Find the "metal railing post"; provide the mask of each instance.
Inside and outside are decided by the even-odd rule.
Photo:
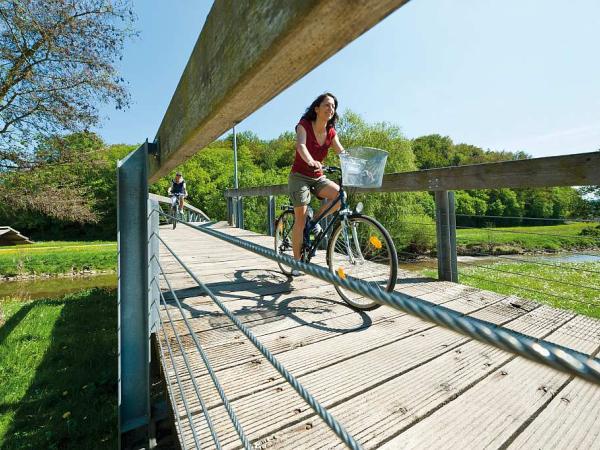
[[[148,429],[150,421],[150,363],[149,340],[148,275],[148,201],[147,166],[148,144],[147,142],[117,163],[117,181],[118,205],[117,212],[118,236],[118,337],[119,350],[118,369],[118,392],[120,447],[125,449],[148,444]]]
[[[455,197],[454,191],[448,191],[449,208],[448,212],[449,222],[450,256],[452,273],[452,277],[451,281],[457,283],[459,282],[457,262],[457,252],[456,229],[456,220]]]
[[[237,217],[236,226],[241,229],[244,229],[244,214],[243,201],[243,197],[238,197],[237,200]]]
[[[275,197],[272,195],[268,196],[267,211],[267,231],[270,237],[275,235],[275,216],[276,206]]]
[[[448,191],[435,191],[436,217],[437,250],[438,266],[438,279],[446,281],[452,281],[452,269],[451,256],[452,252],[451,248],[450,237],[449,204]]]
[[[159,277],[159,242],[158,238],[159,228],[159,216],[158,212],[159,206],[158,201],[148,199],[148,209],[149,213],[148,222],[149,249],[148,256],[148,293],[149,315],[149,321],[150,333],[156,333],[158,326],[158,314],[160,302],[160,294],[157,281]]]
[[[228,197],[226,198],[227,208],[227,221],[230,226],[233,226],[233,197]]]

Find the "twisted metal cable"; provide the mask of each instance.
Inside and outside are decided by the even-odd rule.
[[[234,314],[217,298],[203,282],[199,280],[196,276],[164,241],[159,235],[159,239],[167,249],[189,274],[194,280],[219,307],[223,312],[267,359],[283,377],[294,389],[311,407],[346,445],[353,450],[361,450],[361,446],[330,413],[326,410],[274,356]]]
[[[492,323],[468,316],[463,318],[460,313],[440,305],[437,305],[422,299],[397,292],[384,292],[357,279],[350,277],[342,279],[336,274],[316,265],[298,261],[286,255],[279,255],[267,248],[226,234],[210,228],[211,223],[198,226],[182,222],[192,228],[275,261],[280,262],[323,280],[369,298],[381,304],[391,306],[442,326],[472,337],[477,340],[520,355],[531,360],[580,377],[600,385],[600,360],[593,358],[586,354],[514,331],[504,329]],[[185,267],[182,261],[175,255],[176,259]],[[201,283],[195,276],[196,282]]]
[[[236,431],[244,446],[247,450],[251,450],[252,446],[245,434],[241,424],[234,411],[232,406],[227,398],[223,389],[209,361],[207,356],[189,322],[183,313],[183,309],[179,300],[168,280],[162,266],[158,263],[159,268],[168,287],[175,300],[190,334],[213,382],[214,385],[217,390],[225,408]],[[164,241],[157,235],[158,239],[164,244]]]
[[[172,406],[174,407],[176,403],[175,402],[174,397],[172,393],[172,389],[173,389],[170,378],[166,375],[167,387],[167,392]],[[160,342],[160,338],[156,338],[159,344],[161,359],[162,361],[166,361],[162,347],[162,342]],[[175,416],[179,430],[182,430],[181,422],[179,414],[175,410]],[[187,450],[187,447],[184,441],[182,441],[182,450]]]
[[[172,328],[177,342],[181,350],[181,352],[184,362],[189,374],[200,404],[214,442],[217,449],[221,449],[222,448],[215,430],[214,425],[211,419],[194,376],[193,371],[189,362],[187,355],[176,330],[165,299],[161,290],[160,292],[160,296],[164,305],[167,316]],[[160,320],[162,326],[163,324],[162,317]],[[184,313],[180,310],[182,317]]]
[[[193,423],[193,419],[186,399],[184,390],[180,379],[175,361],[169,341],[164,333],[164,327],[163,329],[163,333],[165,336],[165,340],[170,358],[175,374],[177,383],[179,387],[184,406],[188,419],[197,450],[201,448],[199,437],[198,437]],[[162,348],[162,344],[159,337],[158,341],[161,353],[161,357],[164,362],[165,360],[164,353]],[[183,438],[183,430],[179,421],[180,426],[180,430]],[[179,413],[175,410],[174,412],[177,417],[179,417]],[[162,320],[159,315],[161,326],[163,325]]]

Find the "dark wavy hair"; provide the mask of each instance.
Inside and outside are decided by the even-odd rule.
[[[318,96],[305,111],[301,118],[306,120],[315,121],[317,116],[314,108],[320,106],[325,97],[331,97],[334,101],[335,110],[334,114],[327,124],[325,129],[335,128],[335,126],[339,117],[337,113],[338,107],[338,99],[332,94],[327,92]]]

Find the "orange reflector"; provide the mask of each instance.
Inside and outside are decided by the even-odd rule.
[[[377,249],[381,249],[382,248],[382,244],[380,240],[375,236],[371,236],[369,240],[372,245]]]
[[[342,279],[346,279],[346,275],[344,269],[341,267],[340,266],[337,270],[337,272],[338,276]]]

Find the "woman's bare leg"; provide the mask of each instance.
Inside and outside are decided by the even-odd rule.
[[[305,223],[307,210],[307,205],[302,205],[304,206],[294,207],[295,222],[294,223],[292,238],[292,244],[294,257],[296,260],[300,260],[301,254],[301,248],[303,240],[303,236]]]
[[[330,182],[330,184],[319,191],[318,194],[319,197],[327,199],[331,201],[335,200],[338,196],[339,192],[339,187],[335,182]],[[327,204],[322,205],[319,210],[314,217],[320,219],[322,213],[326,210],[330,203],[325,203]],[[326,216],[338,210],[341,204],[339,202],[331,208],[325,216]]]

